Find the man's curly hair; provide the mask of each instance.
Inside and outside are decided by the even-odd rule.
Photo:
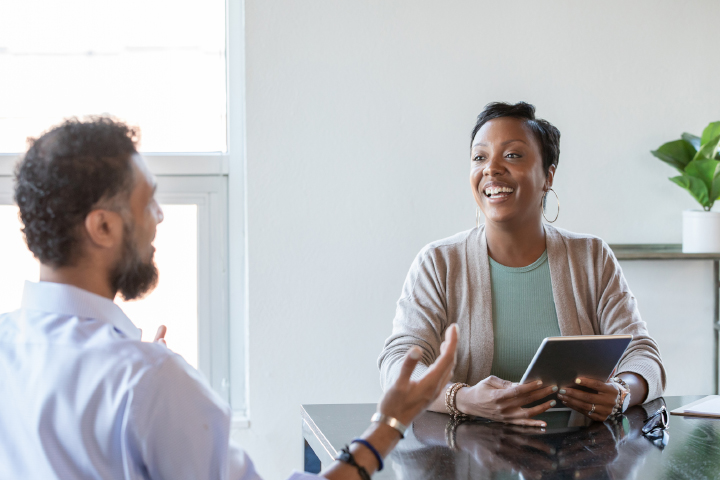
[[[15,169],[15,189],[14,198],[19,208],[23,226],[22,231],[29,249],[41,263],[57,268],[74,264],[78,255],[82,231],[81,227],[87,215],[102,202],[112,202],[123,195],[128,199],[134,185],[131,160],[132,154],[136,153],[139,131],[109,117],[91,117],[84,121],[73,118],[52,129],[36,139],[29,139],[29,149]]]

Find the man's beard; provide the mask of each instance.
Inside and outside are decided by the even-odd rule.
[[[125,301],[136,299],[141,297],[145,294],[154,289],[158,281],[158,270],[153,260],[154,254],[154,250],[151,254],[150,258],[147,262],[143,262],[136,244],[134,243],[133,226],[125,222],[123,229],[123,250],[121,258],[110,274],[110,279],[111,285],[115,291],[119,293]]]

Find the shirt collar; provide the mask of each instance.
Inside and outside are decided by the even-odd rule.
[[[22,303],[22,309],[33,310],[99,320],[108,322],[128,338],[139,341],[141,340],[141,332],[124,313],[120,307],[109,299],[71,285],[49,282],[35,282],[25,281]]]

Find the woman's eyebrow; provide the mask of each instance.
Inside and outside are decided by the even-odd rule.
[[[505,141],[500,144],[502,146],[515,142],[519,142],[527,145],[527,142],[524,141],[520,139],[511,139]],[[488,146],[488,144],[486,143],[481,142],[473,144],[473,148],[479,146]]]

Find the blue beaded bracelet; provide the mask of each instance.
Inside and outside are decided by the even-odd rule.
[[[363,445],[369,449],[375,456],[379,464],[379,467],[377,471],[381,471],[383,468],[383,463],[382,458],[378,451],[366,440],[359,438],[355,438],[357,439],[353,439],[351,443],[358,443]]]

